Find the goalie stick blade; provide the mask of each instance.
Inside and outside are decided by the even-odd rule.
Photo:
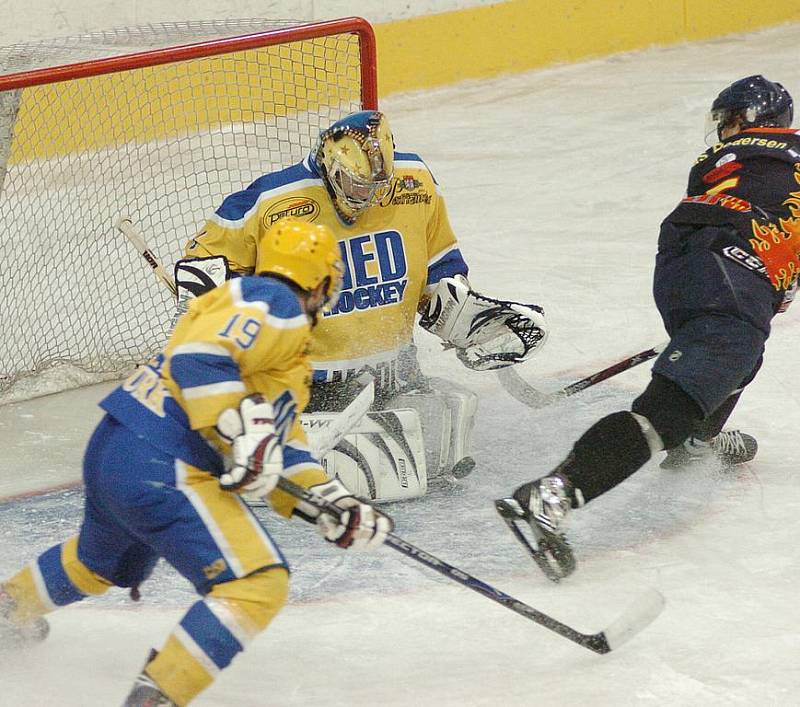
[[[576,564],[572,551],[565,539],[554,533],[547,533],[536,527],[532,526],[507,499],[499,499],[494,501],[496,510],[514,535],[526,549],[534,561],[548,578],[555,583],[570,575],[575,570]],[[529,541],[527,534],[531,534],[533,542]]]

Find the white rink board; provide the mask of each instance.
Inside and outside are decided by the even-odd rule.
[[[177,0],[165,4],[162,0],[138,0],[133,3],[110,3],[106,0],[77,0],[66,3],[55,0],[38,0],[34,4],[20,0],[0,0],[0,8],[4,21],[0,27],[0,46],[16,43],[84,33],[116,27],[193,19],[266,18],[317,21],[355,15],[363,17],[374,24],[394,21],[483,5],[493,4],[497,0],[417,0],[413,3],[399,3],[388,0],[361,0],[357,5],[336,0]]]

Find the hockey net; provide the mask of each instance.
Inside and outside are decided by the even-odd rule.
[[[318,23],[253,20],[159,24],[0,49],[0,403],[118,377],[159,350],[166,338],[175,303],[114,225],[122,215],[130,218],[169,271],[188,241],[227,194],[243,188],[258,176],[302,159],[325,126],[351,111],[377,107],[374,34],[364,19],[348,18]]]

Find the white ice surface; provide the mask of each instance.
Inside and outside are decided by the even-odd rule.
[[[306,525],[263,516],[295,568],[289,606],[199,701],[198,705],[454,706],[611,705],[800,705],[800,551],[800,487],[798,483],[796,351],[800,304],[795,309],[777,319],[761,374],[744,395],[731,423],[759,437],[757,460],[725,476],[711,467],[683,473],[661,471],[656,460],[615,490],[574,515],[569,531],[580,566],[574,576],[559,586],[549,583],[523,554],[492,510],[491,500],[558,463],[576,436],[601,415],[627,406],[649,377],[646,364],[545,411],[531,412],[506,395],[492,375],[466,372],[427,335],[419,339],[426,370],[470,385],[481,396],[474,447],[479,468],[457,488],[437,489],[423,500],[391,506],[398,534],[582,631],[599,631],[642,591],[653,586],[666,595],[667,608],[654,624],[617,652],[599,657],[385,549],[368,557],[329,549]],[[761,71],[800,97],[800,25],[742,37],[655,50],[384,101],[401,149],[419,150],[445,188],[452,220],[472,269],[473,285],[489,293],[542,303],[548,312],[553,334],[546,350],[521,371],[527,379],[550,391],[665,338],[649,290],[659,222],[682,195],[689,167],[702,149],[703,114],[721,87],[741,76]],[[52,637],[31,653],[1,657],[0,705],[93,707],[121,703],[149,648],[159,644],[194,597],[185,581],[161,565],[137,606],[119,590],[52,615]],[[98,415],[93,405],[108,385],[0,407],[1,497],[79,481],[82,447]],[[0,578],[79,527],[82,495],[78,488],[0,504]]]

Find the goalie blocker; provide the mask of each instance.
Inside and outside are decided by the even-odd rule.
[[[213,256],[202,258],[184,258],[177,261],[174,268],[174,274],[176,301],[176,310],[171,327],[175,326],[179,317],[187,311],[190,300],[223,284],[233,276],[225,256]]]

